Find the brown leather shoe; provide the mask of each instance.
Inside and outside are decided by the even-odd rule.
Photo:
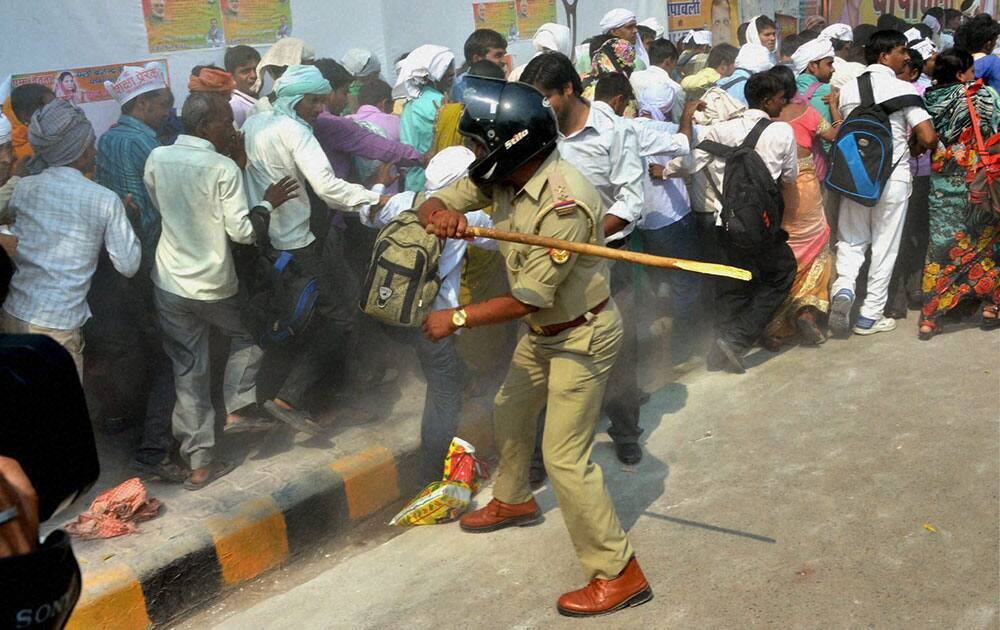
[[[537,524],[542,520],[541,512],[534,498],[526,502],[517,504],[510,504],[502,502],[494,498],[483,508],[463,515],[460,519],[460,527],[464,530],[470,532],[489,532],[511,526],[525,526]]]
[[[634,556],[633,556],[617,578],[609,580],[593,578],[588,585],[582,589],[564,594],[559,599],[557,605],[558,612],[564,616],[579,617],[603,615],[628,607],[641,605],[652,599],[653,593]]]

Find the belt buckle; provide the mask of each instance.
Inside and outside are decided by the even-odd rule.
[[[544,336],[544,329],[540,326],[536,324],[530,324],[529,327],[531,331],[535,334],[540,336]]]

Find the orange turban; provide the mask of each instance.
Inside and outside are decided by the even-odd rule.
[[[188,89],[192,92],[230,92],[237,88],[231,74],[220,69],[205,67],[200,70],[198,75],[189,77]]]

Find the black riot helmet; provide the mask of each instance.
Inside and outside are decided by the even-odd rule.
[[[477,142],[487,153],[470,165],[469,176],[478,187],[491,186],[502,182],[524,164],[539,155],[547,155],[555,146],[558,135],[558,127],[555,113],[543,95],[530,85],[481,77],[466,76],[462,100],[466,105],[458,129],[461,134]]]

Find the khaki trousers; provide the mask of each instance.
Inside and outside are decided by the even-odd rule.
[[[3,332],[11,334],[36,334],[48,336],[58,343],[70,353],[75,365],[82,384],[84,360],[83,353],[85,344],[81,329],[72,329],[68,330],[54,329],[35,325],[15,317],[4,311],[2,327]]]
[[[547,405],[542,445],[545,466],[575,549],[588,578],[612,579],[622,571],[633,552],[604,484],[601,468],[591,461],[595,427],[600,415],[607,382],[623,338],[622,321],[612,300],[605,309],[588,323],[552,337],[543,337],[528,333],[521,338],[515,350],[507,376],[495,399],[495,430],[501,461],[494,492],[495,498],[506,503],[521,503],[529,500],[532,495],[528,479],[529,466],[535,443],[537,417],[543,405]]]

